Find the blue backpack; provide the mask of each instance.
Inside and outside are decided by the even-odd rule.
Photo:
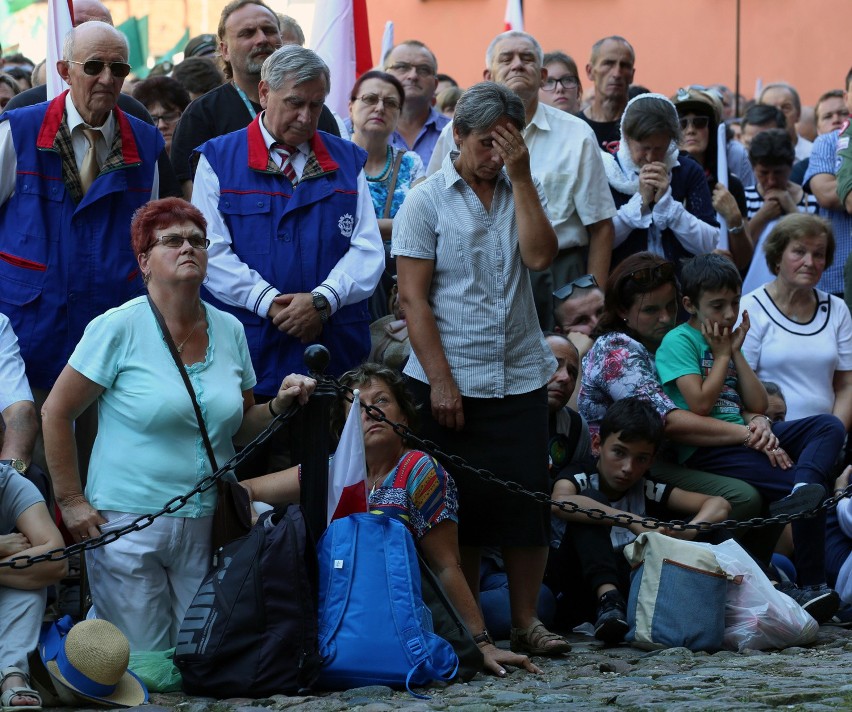
[[[423,686],[434,680],[450,681],[455,678],[459,661],[451,645],[433,632],[431,614],[423,602],[418,561],[413,539],[402,523],[390,517],[364,513],[351,515],[331,523],[318,544],[319,570],[319,634],[320,652],[323,662],[317,686],[333,689],[345,689],[368,685],[384,685],[411,690],[411,686]]]

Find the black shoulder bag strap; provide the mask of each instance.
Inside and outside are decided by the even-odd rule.
[[[164,340],[176,365],[191,399],[207,454],[214,472],[218,471],[218,466],[198,402],[193,388],[183,363],[178,353],[173,339],[161,313],[149,295],[147,299],[163,335]]]

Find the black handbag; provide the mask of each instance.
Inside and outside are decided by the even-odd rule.
[[[211,538],[214,551],[236,539],[247,534],[251,528],[251,514],[250,501],[247,491],[235,481],[227,480],[220,477],[216,480],[217,504],[213,517]],[[164,319],[152,299],[148,296],[149,304],[159,325],[166,343],[191,399],[206,451],[214,472],[219,470],[199,405],[193,388]]]

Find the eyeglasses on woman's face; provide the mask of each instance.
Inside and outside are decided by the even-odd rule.
[[[169,249],[181,249],[186,241],[193,249],[206,250],[210,244],[210,239],[203,235],[193,235],[167,234],[159,237],[152,243],[152,247],[157,245],[161,245]]]
[[[680,127],[683,132],[693,127],[697,130],[702,130],[708,128],[709,124],[709,117],[705,116],[689,116],[685,117],[681,117],[679,120]]]
[[[571,75],[565,75],[561,77],[548,77],[544,82],[541,87],[543,91],[550,92],[556,91],[557,85],[562,87],[566,91],[579,86],[579,79]]]
[[[372,93],[368,93],[356,98],[354,98],[368,106],[377,106],[380,101],[387,110],[397,111],[401,109],[401,103],[399,99],[395,97],[385,97]]]

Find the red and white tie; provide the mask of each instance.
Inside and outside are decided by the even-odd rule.
[[[297,148],[287,144],[277,142],[272,145],[271,149],[281,155],[282,161],[281,171],[295,187],[297,180],[297,175],[291,161],[291,156],[296,153]]]

